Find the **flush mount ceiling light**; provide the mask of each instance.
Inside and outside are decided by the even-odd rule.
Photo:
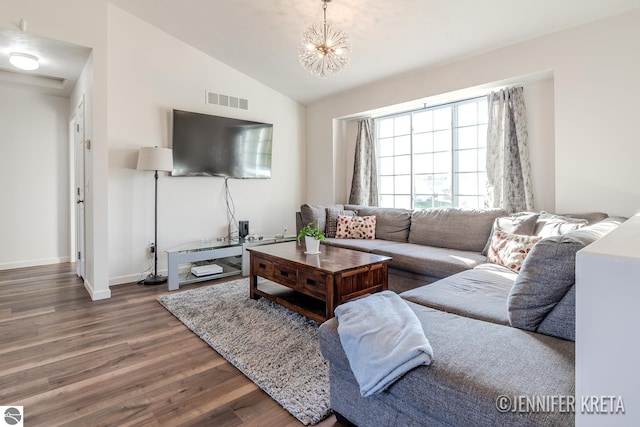
[[[38,57],[29,54],[17,52],[11,52],[10,55],[9,60],[12,65],[22,70],[30,71],[35,70],[39,67]]]
[[[341,29],[327,22],[326,15],[327,3],[332,0],[323,0],[323,14],[324,18],[322,24],[315,24],[308,28],[302,35],[302,44],[299,49],[299,57],[301,65],[308,71],[322,78],[339,73],[349,62],[349,55],[351,48],[347,34]]]

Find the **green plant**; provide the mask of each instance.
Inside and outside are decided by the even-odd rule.
[[[326,237],[323,231],[320,230],[314,222],[310,222],[298,232],[297,240],[299,244],[301,240],[304,236],[313,237],[318,240],[324,240]]]

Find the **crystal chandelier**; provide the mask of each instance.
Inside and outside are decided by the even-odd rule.
[[[349,53],[351,49],[347,34],[341,29],[327,22],[326,15],[327,3],[332,0],[323,0],[323,12],[324,18],[322,24],[314,24],[305,31],[302,35],[302,44],[299,49],[299,59],[301,64],[305,69],[319,77],[324,78],[339,73],[349,62]]]

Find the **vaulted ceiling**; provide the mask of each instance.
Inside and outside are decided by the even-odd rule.
[[[331,94],[414,69],[436,65],[487,51],[640,7],[640,0],[336,0],[328,2],[327,17],[348,32],[352,46],[351,62],[343,72],[330,78],[320,79],[310,74],[299,65],[297,53],[303,31],[313,23],[322,21],[322,0],[179,0],[109,0],[114,4],[264,84],[304,104]]]
[[[351,63],[339,74],[323,80],[311,75],[300,66],[297,54],[303,31],[312,24],[322,21],[322,0],[272,0],[268,2],[252,0],[110,0],[110,2],[254,79],[304,104],[332,94],[415,69],[446,63],[640,7],[640,0],[335,0],[328,2],[327,18],[348,32],[352,46]],[[90,53],[90,49],[31,35],[16,29],[0,29],[0,84],[34,85],[59,94],[67,94]],[[15,44],[28,45],[43,59],[40,69],[34,72],[21,73],[8,64],[8,53]]]

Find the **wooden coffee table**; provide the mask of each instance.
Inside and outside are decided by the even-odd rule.
[[[247,248],[250,254],[250,296],[253,300],[263,296],[320,323],[333,317],[336,306],[351,299],[367,294],[382,291],[388,289],[388,271],[387,262],[392,258],[364,252],[324,245],[320,246],[321,253],[316,255],[305,255],[303,246],[293,242]],[[258,284],[258,276],[269,280]]]

